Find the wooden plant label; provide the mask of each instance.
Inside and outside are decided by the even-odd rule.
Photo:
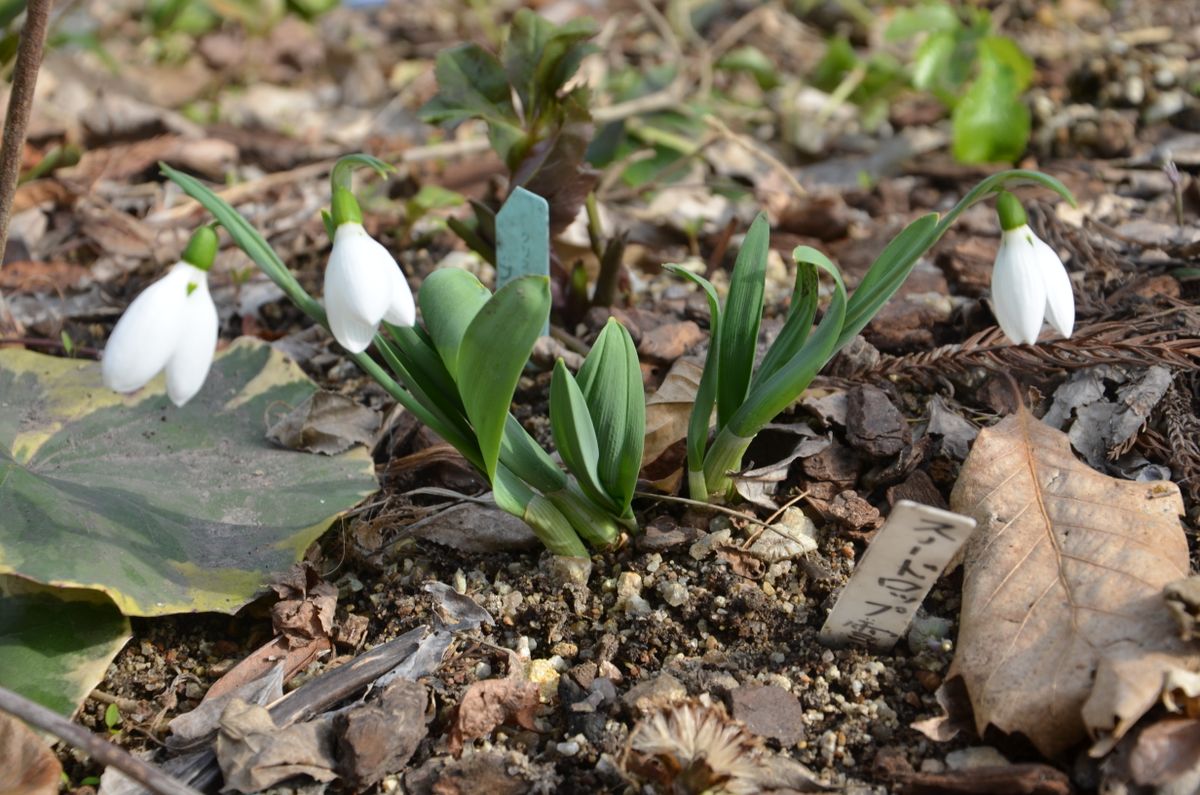
[[[907,631],[918,608],[948,563],[971,534],[976,524],[973,518],[902,499],[896,503],[887,521],[874,538],[836,602],[820,632],[820,640],[827,645],[861,644],[880,652],[890,650]]]
[[[549,206],[544,198],[518,186],[508,198],[496,216],[497,268],[497,290],[515,278],[527,275],[549,275]],[[543,328],[542,335],[548,334],[548,328]]]

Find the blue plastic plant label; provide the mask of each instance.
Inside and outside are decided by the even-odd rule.
[[[497,270],[497,290],[515,278],[527,275],[549,276],[549,206],[544,198],[520,187],[516,187],[496,216]],[[543,329],[543,335],[548,334],[548,327]]]

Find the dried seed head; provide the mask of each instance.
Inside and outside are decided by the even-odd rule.
[[[639,723],[631,733],[622,760],[622,768],[633,778],[652,785],[658,792],[682,795],[738,795],[754,793],[762,790],[756,781],[758,741],[728,717],[722,707],[708,703],[706,699],[661,709]]]

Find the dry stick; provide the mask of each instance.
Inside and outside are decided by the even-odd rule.
[[[49,709],[27,699],[0,685],[0,709],[39,729],[54,735],[69,744],[82,750],[96,761],[118,770],[132,780],[160,795],[202,795],[198,791],[167,775],[157,768],[133,756],[122,748],[70,721]]]
[[[2,138],[0,142],[0,258],[6,249],[9,223],[17,186],[26,134],[32,106],[37,77],[42,58],[48,25],[50,0],[29,0],[26,7],[26,18],[20,37],[14,68],[13,78]],[[17,324],[0,292],[0,320],[6,319],[16,330]]]

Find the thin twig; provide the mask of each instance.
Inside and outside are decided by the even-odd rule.
[[[746,135],[737,133],[732,130],[718,117],[711,115],[704,117],[704,122],[722,137],[732,142],[779,173],[792,189],[796,196],[805,196],[808,192],[792,173],[790,169],[763,145]]]
[[[94,760],[108,767],[112,767],[139,784],[160,795],[201,795],[198,791],[169,776],[157,768],[133,756],[120,747],[72,722],[52,711],[0,685],[0,709],[22,720],[36,728],[54,735],[69,744],[85,752]]]
[[[678,503],[701,509],[722,513],[764,527],[770,527],[766,523],[751,515],[715,504],[676,496],[639,491],[635,491],[635,497]]]
[[[20,37],[2,139],[0,139],[0,258],[6,249],[10,218],[19,176],[26,134],[47,32],[50,7],[50,0],[29,0],[26,6],[26,18]],[[17,326],[0,292],[0,319]]]

